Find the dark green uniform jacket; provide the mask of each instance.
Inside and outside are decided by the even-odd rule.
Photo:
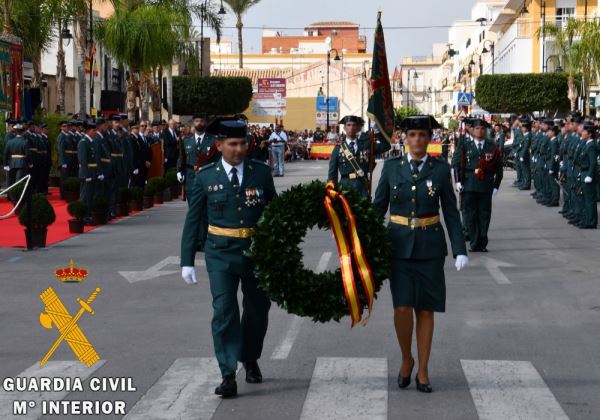
[[[234,189],[220,161],[202,167],[195,177],[191,200],[183,231],[181,245],[181,266],[193,266],[202,223],[208,221],[209,225],[227,228],[251,228],[255,226],[265,207],[276,195],[274,184],[269,166],[259,161],[246,159],[244,163],[243,177],[238,192]],[[251,244],[251,238],[233,238],[208,234],[205,245],[207,271],[234,271],[238,272],[251,267],[250,261],[242,254]]]
[[[450,167],[447,162],[429,156],[425,162],[417,177],[411,176],[411,166],[406,156],[389,159],[385,161],[380,180],[375,195],[374,204],[384,215],[389,210],[391,215],[421,218],[434,216],[439,214],[440,204],[443,213],[454,256],[466,254],[465,242],[450,173]],[[414,228],[398,224],[390,223],[388,227],[394,248],[393,257],[403,259],[433,259],[447,256],[447,246],[444,231],[440,223],[420,228]]]

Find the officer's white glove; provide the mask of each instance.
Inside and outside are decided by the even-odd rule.
[[[495,198],[498,193],[498,189],[496,188],[494,188],[492,194],[493,198],[494,196]]]
[[[164,161],[166,164],[168,161],[168,159],[165,158]]]
[[[523,159],[525,158],[521,157],[518,159],[522,162],[525,160]]]
[[[184,177],[182,173],[181,172],[177,172],[177,179],[179,183],[183,183],[184,179]]]
[[[66,164],[62,164],[61,167],[66,169],[68,165]]]
[[[456,258],[455,266],[458,272],[459,271],[460,271],[468,265],[469,261],[468,257],[465,255],[458,255]]]
[[[549,170],[549,174],[551,175],[555,172],[553,170]]]
[[[91,176],[90,178],[86,178],[85,181],[87,182],[91,182],[92,180]]]
[[[139,171],[137,168],[133,171],[133,173],[134,175],[138,175]]]
[[[193,266],[185,266],[183,267],[182,268],[182,277],[186,283],[192,285],[197,283],[196,277],[195,270]]]
[[[456,189],[458,192],[462,192],[463,188],[462,183],[460,182],[456,182]]]
[[[584,183],[588,184],[592,182],[592,178],[590,176],[586,176],[584,179]]]
[[[10,169],[10,167],[8,166],[4,166],[4,170],[8,172]]]
[[[104,181],[104,176],[103,174],[99,174],[97,178],[102,181],[103,179]]]
[[[564,164],[563,160],[562,162],[561,160],[560,165],[559,163],[561,170],[563,168]]]

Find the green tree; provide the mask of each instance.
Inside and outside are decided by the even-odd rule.
[[[239,68],[243,68],[243,38],[242,31],[243,25],[242,16],[253,6],[259,3],[261,0],[225,0],[226,3],[235,15],[237,20],[236,26],[238,33],[238,40]]]
[[[419,109],[415,107],[406,107],[400,106],[394,110],[395,114],[396,122],[398,123],[405,119],[405,118],[416,115],[420,115],[421,113]]]

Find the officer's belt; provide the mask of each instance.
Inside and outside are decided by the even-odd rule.
[[[248,238],[252,236],[254,232],[254,228],[229,228],[219,227],[212,225],[208,225],[208,233],[218,236],[221,236],[235,238]]]
[[[104,163],[109,163],[112,161],[108,158],[101,158],[100,161]]]
[[[65,150],[64,153],[69,154],[76,154],[79,152],[72,150]]]
[[[13,154],[12,153],[11,158],[26,158],[26,155],[18,154]]]
[[[341,178],[344,179],[348,179],[353,180],[358,178],[358,175],[355,173],[351,173],[346,175],[341,175]]]
[[[396,215],[391,215],[389,220],[393,223],[405,226],[411,226],[411,228],[418,227],[424,227],[436,224],[440,222],[440,216],[438,215],[429,217],[421,218],[415,218],[407,217]]]
[[[125,155],[122,153],[111,153],[111,156],[114,157],[122,157]]]
[[[38,149],[36,148],[29,148],[29,150],[34,152],[38,152]]]
[[[89,168],[96,168],[98,165],[95,163],[88,163],[87,166]]]

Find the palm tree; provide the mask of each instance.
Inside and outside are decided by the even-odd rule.
[[[34,0],[22,1],[4,0],[3,7],[5,26],[7,14],[9,19],[9,31],[20,38],[23,43],[24,55],[31,60],[33,68],[33,77],[31,83],[31,87],[36,88],[41,85],[41,61],[42,53],[48,50],[51,44],[54,35],[52,25],[52,16],[51,9],[46,1],[42,0]]]
[[[573,48],[578,37],[580,36],[581,28],[580,22],[575,19],[569,19],[564,28],[551,23],[547,23],[544,28],[540,28],[537,32],[537,37],[553,37],[554,41],[553,43],[561,62],[562,67],[568,74],[568,95],[571,105],[571,111],[575,111],[578,92],[575,78],[580,72],[580,68],[576,52]]]
[[[11,32],[10,19],[12,8],[12,6],[13,0],[3,0],[2,6],[3,18],[3,33],[8,34],[12,33]]]
[[[243,26],[242,17],[251,7],[259,3],[261,0],[224,0],[235,15],[237,19],[236,27],[238,32],[238,39],[239,61],[239,69],[243,68],[243,41],[242,30]]]
[[[137,110],[136,99],[139,90],[142,89],[144,95],[148,95],[150,88],[149,84],[156,69],[162,66],[170,66],[181,43],[189,41],[189,28],[191,24],[191,18],[189,13],[182,13],[178,3],[174,1],[150,2],[146,3],[140,0],[113,0],[115,11],[113,15],[97,25],[96,33],[98,42],[103,45],[110,54],[120,64],[129,67],[129,76],[127,82],[127,112],[132,120]]]

